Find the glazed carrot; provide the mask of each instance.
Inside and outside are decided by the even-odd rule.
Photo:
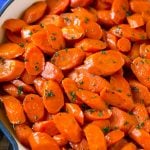
[[[18,89],[21,88],[23,92],[28,93],[35,93],[35,92],[34,88],[30,85],[29,85],[18,79],[14,80],[13,80],[10,82],[18,88]]]
[[[91,5],[89,4],[93,1],[91,0],[83,0],[85,1],[79,0],[71,0],[70,2],[70,6],[73,7],[85,7],[89,5]]]
[[[56,134],[58,135],[54,135],[53,138],[55,140],[59,146],[63,146],[67,144],[68,142],[68,141],[64,135],[62,134]]]
[[[150,59],[150,45],[147,45],[144,43],[145,44],[141,44],[140,47],[140,52],[139,52],[141,57],[143,58],[147,58]]]
[[[103,75],[105,76],[110,75],[116,72],[124,65],[124,61],[122,57],[119,52],[112,50],[108,50],[110,51],[103,51],[95,53],[94,54],[89,56],[84,62],[87,68],[88,72],[89,72],[93,74],[99,75]]]
[[[43,97],[43,101],[44,105],[48,112],[54,114],[60,111],[61,107],[62,108],[64,104],[64,97],[61,89],[58,83],[52,80],[47,80],[49,81],[46,81],[44,86],[43,89],[44,90]]]
[[[32,130],[28,125],[24,124],[19,124],[21,125],[16,125],[15,127],[15,131],[16,135],[20,142],[26,146],[29,146],[29,143],[28,139],[30,135],[31,133],[32,135]]]
[[[141,14],[136,14],[136,13],[132,15],[127,17],[127,20],[131,28],[136,28],[144,25],[144,22],[143,18]]]
[[[44,132],[50,135],[51,136],[53,136],[59,134],[59,133],[58,129],[57,129],[55,124],[53,120],[46,120],[48,121],[43,121],[37,122],[33,124],[32,129],[34,132]]]
[[[44,67],[45,61],[44,63],[45,59],[44,56],[40,49],[37,47],[31,44],[28,44],[26,48],[25,57],[25,67],[27,72],[31,75],[37,75],[41,73]]]
[[[5,59],[12,59],[20,56],[24,53],[24,49],[22,48],[18,45],[14,43],[4,43],[6,44],[1,44],[0,47],[0,57],[4,58]]]
[[[69,25],[71,26],[66,26],[62,28],[62,32],[63,36],[66,40],[76,40],[81,39],[85,36],[85,32],[83,27],[82,26],[72,25],[73,26]]]
[[[70,103],[66,103],[65,107],[66,105],[66,112],[67,112],[73,115],[76,120],[77,120],[79,124],[83,125],[84,123],[84,115],[80,107],[76,104]]]
[[[150,12],[148,11],[142,11],[141,15],[142,15],[143,18],[145,23],[147,23],[149,21],[150,17]]]
[[[44,106],[42,100],[42,98],[35,94],[30,94],[26,95],[26,96],[23,102],[23,108],[29,120],[34,123],[34,122],[39,121],[44,117]]]
[[[47,7],[47,6],[46,2],[39,1],[41,2],[37,2],[35,3],[31,6],[24,12],[23,19],[27,24],[30,24],[35,22],[39,20],[44,14]]]
[[[123,147],[121,150],[137,150],[136,145],[130,142],[131,143],[128,143],[124,146]]]
[[[102,41],[94,39],[86,38],[85,38],[79,42],[78,41],[75,45],[76,48],[79,48],[86,52],[93,52],[91,53],[96,52],[98,52],[96,51],[102,50],[106,48],[106,43],[105,43]]]
[[[112,145],[116,143],[120,140],[125,136],[124,132],[120,130],[114,130],[110,132],[105,136],[106,141],[108,146]]]
[[[81,64],[85,56],[85,54],[81,49],[75,48],[71,48],[67,49],[64,49],[59,51],[55,53],[51,59],[51,62],[62,70],[66,70],[71,69]]]
[[[129,7],[128,0],[114,0],[112,4],[111,11],[111,18],[113,21],[113,22],[117,24],[122,23],[122,21],[125,19],[126,15],[127,11],[128,13]]]
[[[25,122],[26,120],[23,110],[22,104],[21,104],[19,100],[12,96],[5,96],[1,97],[1,98],[4,105],[7,116],[9,120],[12,124],[21,124]]]
[[[107,2],[107,0],[106,1],[104,0],[100,1],[102,0],[96,0],[96,2],[94,4],[94,8],[97,10],[106,10],[110,9],[111,5],[110,6],[109,2]],[[108,1],[109,1],[110,0],[108,0]]]
[[[150,22],[149,20],[146,24],[146,31],[148,39],[150,39]]]
[[[109,119],[110,118],[112,114],[111,110],[108,109],[104,110],[100,111],[102,110],[88,109],[84,112],[85,120],[90,121],[98,120]]]
[[[50,12],[48,13],[53,14],[59,14],[65,11],[69,5],[69,0],[61,0],[55,1],[57,0],[47,0],[48,7]]]
[[[133,128],[129,131],[129,135],[131,139],[132,139],[137,143],[143,148],[146,150],[148,150],[149,149],[150,135],[149,133],[142,129],[134,128]]]
[[[85,90],[79,89],[80,90],[76,91],[76,94],[78,98],[79,98],[86,104],[90,107],[94,109],[103,110],[107,108],[106,104],[105,103],[98,94]]]
[[[81,141],[81,129],[79,125],[75,119],[72,115],[68,113],[60,112],[53,116],[53,118],[57,128],[60,132],[60,133],[65,135],[66,139],[74,143],[77,143]]]
[[[37,77],[33,82],[34,82],[34,85],[36,90],[40,96],[42,96],[44,92],[43,87],[44,89],[44,85],[46,81],[46,80],[41,77]]]
[[[129,56],[122,53],[119,54],[121,54],[123,58],[125,63],[124,66],[128,68],[130,68],[131,62],[132,64],[132,61]],[[121,69],[120,68],[120,70],[121,70]],[[123,69],[122,68],[122,70],[123,70]]]
[[[96,126],[92,124],[88,124],[84,129],[84,132],[89,146],[89,150],[95,150],[99,149],[106,150],[107,148],[106,142],[103,132]],[[102,142],[99,142],[100,141]]]
[[[3,25],[4,29],[7,29],[11,31],[12,32],[19,32],[25,25],[26,27],[26,24],[23,20],[19,19],[9,19],[5,21]]]
[[[128,113],[124,111],[121,111],[123,110],[116,108],[118,107],[113,107],[112,110],[112,116],[110,121],[111,127],[111,129],[120,129],[120,130],[125,132],[125,133],[129,131],[129,130],[133,125],[137,125],[137,121],[134,115],[131,114],[131,115]]]
[[[133,98],[135,102],[141,103],[145,102],[144,103],[147,107],[150,103],[150,93],[147,87],[143,85],[139,82],[135,80],[129,80],[129,84],[131,88]]]
[[[116,49],[117,47],[117,37],[109,32],[106,33],[106,37],[107,39],[106,40],[108,45],[110,49]]]
[[[121,38],[117,41],[117,45],[118,49],[122,52],[129,52],[131,49],[131,42],[126,38],[123,37]]]
[[[52,137],[45,133],[39,132],[34,132],[36,133],[32,133],[29,137],[29,140],[30,146],[32,149],[33,150],[38,150],[36,149],[40,150],[51,149],[56,150],[60,150],[59,146],[58,145],[54,139]]]
[[[85,36],[89,38],[96,39],[98,40],[101,39],[103,35],[103,31],[101,27],[98,23],[91,21],[89,21],[88,17],[87,19],[85,18],[83,23],[80,25],[84,28],[85,32]]]
[[[9,81],[10,81],[20,76],[24,70],[24,63],[20,61],[16,60],[8,60],[0,59],[0,82]]]
[[[131,65],[131,68],[134,74],[141,83],[147,87],[150,88],[149,74],[150,68],[149,64],[150,60],[145,58],[146,59],[139,57],[138,57],[135,59],[134,60]],[[140,73],[139,71],[140,68]]]
[[[148,119],[144,122],[144,125],[142,124],[144,126],[140,127],[146,131],[146,132],[150,133],[150,119]],[[140,123],[140,125],[141,125],[141,124]]]
[[[56,66],[49,62],[46,62],[45,65],[44,69],[41,74],[42,77],[47,80],[52,79],[60,83],[61,81],[64,77],[64,76],[61,70]]]

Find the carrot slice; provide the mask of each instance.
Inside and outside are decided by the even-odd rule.
[[[84,129],[84,132],[89,146],[89,150],[94,150],[99,149],[106,150],[107,148],[106,142],[103,132],[96,126],[92,124],[88,124]],[[96,136],[93,136],[94,135]],[[99,142],[100,141],[102,142]]]
[[[117,37],[109,32],[106,33],[106,37],[107,39],[106,40],[108,45],[110,49],[117,49],[117,39],[118,41]]]
[[[24,49],[22,48],[18,45],[14,43],[3,43],[5,44],[1,44],[0,47],[0,57],[4,58],[5,59],[12,59],[22,55],[24,53]]]
[[[149,20],[146,24],[146,31],[148,39],[150,39],[150,22]]]
[[[93,0],[83,0],[85,1],[79,0],[71,0],[70,2],[70,6],[75,8],[76,7],[85,7],[91,4]]]
[[[49,62],[46,62],[45,65],[45,67],[41,74],[42,77],[48,80],[51,79],[52,79],[60,83],[61,81],[64,77],[64,76],[61,70],[56,66]]]
[[[130,142],[131,143],[128,143],[124,146],[123,147],[121,150],[137,150],[137,149],[136,145]]]
[[[7,116],[9,120],[12,124],[21,124],[25,122],[26,120],[23,110],[22,104],[21,104],[19,100],[12,96],[2,96],[1,98],[4,105]]]
[[[64,103],[64,99],[62,91],[58,83],[52,80],[47,80],[49,81],[45,82],[45,84],[43,88],[44,91],[43,96],[43,101],[44,105],[48,112],[53,114],[59,112],[62,107],[63,107]]]
[[[140,57],[145,58],[146,58],[150,59],[150,45],[146,45],[145,43],[143,44],[141,44],[140,47],[140,51],[139,54],[140,52]]]
[[[77,43],[75,45],[76,48],[79,48],[86,52],[98,52],[96,51],[102,50],[106,48],[106,43],[105,43],[102,41],[94,39],[86,38],[84,38],[84,39]]]
[[[64,135],[62,134],[56,134],[58,135],[54,135],[53,138],[57,143],[58,145],[62,147],[63,146],[65,146],[68,142],[68,141]]]
[[[55,124],[53,120],[46,120],[48,121],[43,121],[37,122],[33,124],[32,128],[34,132],[44,132],[50,135],[51,136],[53,136],[59,134],[59,133],[58,129],[57,129]]]
[[[40,150],[51,149],[56,150],[60,150],[60,149],[57,143],[56,142],[52,137],[45,133],[39,132],[34,132],[36,133],[32,133],[29,137],[29,142],[32,149],[33,150],[38,150],[36,149]]]
[[[108,50],[110,51],[104,51],[98,52],[89,56],[84,62],[88,71],[93,74],[98,75],[103,75],[105,76],[110,75],[116,72],[124,65],[124,61],[122,57],[119,52],[112,50]]]
[[[31,122],[33,122],[40,121],[44,116],[44,106],[42,100],[42,98],[35,94],[30,94],[26,95],[26,96],[23,102],[23,106],[24,110],[27,115],[27,116]]]
[[[60,133],[64,134],[66,138],[70,141],[74,143],[77,143],[81,141],[81,129],[74,117],[70,114],[69,113],[65,113],[61,112],[63,113],[57,113],[57,114],[53,116],[54,121],[56,125],[56,126],[60,132]]]
[[[35,3],[31,6],[24,12],[23,19],[27,24],[30,24],[35,22],[39,20],[44,14],[47,7],[47,6],[46,2],[40,1],[41,2],[37,2]]]
[[[21,75],[24,70],[24,63],[20,61],[16,60],[8,60],[0,59],[0,82],[9,81],[13,80],[13,79],[17,78]]]
[[[26,146],[29,146],[29,143],[28,139],[30,135],[31,133],[32,135],[32,130],[28,125],[24,124],[19,124],[21,125],[16,125],[15,127],[15,131],[16,135],[20,142]]]
[[[59,51],[55,53],[51,59],[51,62],[58,67],[63,70],[66,70],[71,69],[81,64],[85,56],[85,54],[81,49],[75,48],[70,48],[68,49],[64,49]]]
[[[42,53],[40,49],[35,46],[31,44],[29,44],[28,46],[27,44],[25,55],[25,67],[27,72],[31,75],[37,75],[41,73],[44,67],[45,62],[43,53]]]
[[[107,0],[97,0],[94,4],[94,8],[97,10],[109,10],[111,6],[110,4],[113,4],[111,3],[113,2],[110,3],[109,0],[108,0],[108,3]],[[113,0],[110,0],[111,1]]]

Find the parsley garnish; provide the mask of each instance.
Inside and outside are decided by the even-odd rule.
[[[75,101],[77,98],[76,94],[73,90],[71,93],[70,91],[71,101],[71,102],[75,102]]]
[[[136,126],[137,129],[141,129],[144,125],[144,122],[141,123]]]
[[[104,134],[107,134],[110,130],[110,128],[108,127],[104,127],[102,130]]]
[[[102,111],[99,111],[98,114],[99,117],[103,116],[103,115]]]
[[[18,95],[21,95],[23,91],[23,86],[18,86]]]
[[[24,43],[20,43],[18,44],[20,47],[24,47]]]
[[[36,65],[35,68],[36,72],[37,71],[39,70],[39,66]]]
[[[106,54],[106,51],[105,50],[101,50],[102,55],[103,54]]]
[[[50,37],[52,41],[55,41],[56,39],[56,37],[52,36]]]
[[[85,17],[84,20],[85,23],[88,23],[89,22],[89,18]]]
[[[83,85],[85,83],[82,81],[77,82],[81,85]]]
[[[55,96],[55,95],[52,90],[48,91],[49,90],[45,90],[45,96],[47,97],[51,97]]]

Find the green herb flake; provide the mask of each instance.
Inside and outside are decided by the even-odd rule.
[[[102,130],[104,134],[107,134],[110,130],[110,128],[108,127],[104,127]]]
[[[122,89],[117,89],[117,90],[120,94],[122,91]]]
[[[126,120],[124,123],[125,126],[129,124],[128,120],[127,122]]]
[[[30,31],[28,34],[28,35],[32,35],[34,33]]]
[[[106,54],[106,51],[105,50],[101,50],[101,54]]]
[[[126,15],[127,17],[132,15],[131,11],[126,11]]]
[[[21,95],[23,92],[23,86],[18,86],[18,95]]]
[[[77,82],[81,85],[83,85],[85,83],[82,81]]]
[[[89,22],[89,18],[85,17],[84,20],[85,23],[88,23]]]
[[[50,90],[45,90],[45,96],[47,97],[51,97],[55,96],[54,92],[52,90],[48,91]]]
[[[25,46],[24,43],[19,43],[18,45],[23,48]]]
[[[53,41],[57,40],[56,39],[56,37],[54,36],[50,36],[50,39]]]
[[[73,90],[71,93],[70,91],[71,101],[73,104],[77,98],[76,94]]]
[[[38,71],[39,70],[39,66],[35,65],[35,71]]]
[[[91,113],[94,113],[95,111],[95,109],[88,109],[87,111]]]
[[[101,111],[99,111],[98,114],[99,117],[102,117],[103,116],[103,112]]]
[[[139,91],[140,90],[136,87],[131,87],[131,90],[134,92],[138,93]]]
[[[144,125],[144,122],[141,123],[136,126],[137,129],[141,129]]]

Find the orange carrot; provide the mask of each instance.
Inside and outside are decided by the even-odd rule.
[[[130,142],[131,143],[128,143],[124,146],[123,147],[121,150],[137,150],[136,145]]]
[[[62,147],[63,146],[65,146],[68,142],[68,141],[64,135],[62,134],[56,134],[58,135],[54,135],[53,138],[57,143],[58,145]]]
[[[117,49],[117,37],[109,32],[106,33],[106,37],[107,39],[106,40],[108,45],[110,49]]]
[[[79,0],[71,0],[70,5],[72,7],[87,7],[85,6],[91,5],[89,4],[93,1],[91,0],[83,0],[85,1]]]
[[[146,24],[146,31],[148,39],[150,39],[150,22],[149,20]]]
[[[145,43],[143,44],[141,44],[140,47],[140,52],[139,50],[140,55],[142,58],[146,58],[150,59],[150,45],[146,45]]]

